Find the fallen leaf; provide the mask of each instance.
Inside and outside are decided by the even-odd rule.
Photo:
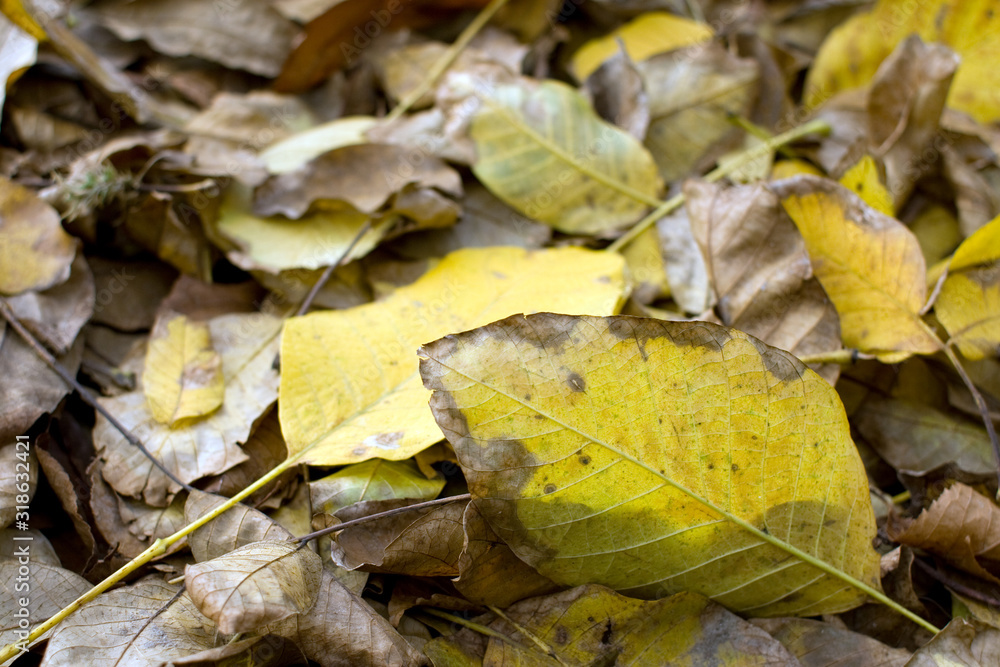
[[[698,244],[693,232],[689,215],[686,209],[680,209],[658,220],[656,226],[667,283],[670,287],[671,296],[685,313],[697,315],[712,307],[716,299],[709,280],[708,269],[705,259],[699,251]]]
[[[120,664],[155,667],[172,660],[224,643],[215,625],[201,613],[186,594],[178,595],[179,587],[168,584],[153,574],[132,585],[112,590],[85,604],[55,629],[49,641],[43,664],[47,667],[77,667],[81,665]]]
[[[204,562],[219,558],[237,549],[256,542],[290,540],[295,536],[261,511],[242,505],[233,507],[192,533],[189,540],[192,554],[197,562]],[[225,498],[201,492],[191,492],[185,504],[185,521],[189,524],[200,518],[225,502]]]
[[[976,620],[955,618],[927,644],[919,649],[905,667],[951,667],[957,665],[975,666],[992,664],[1000,653],[1000,631]]]
[[[736,611],[752,615],[811,615],[854,608],[865,598],[858,590],[771,545],[733,522],[735,516],[877,588],[878,556],[869,546],[875,530],[866,476],[850,437],[844,410],[832,387],[793,357],[737,331],[702,322],[676,323],[629,317],[594,318],[544,313],[527,317],[518,315],[465,333],[449,336],[422,347],[421,374],[432,391],[431,408],[458,456],[476,505],[518,556],[561,585],[600,583],[634,596],[659,597],[682,589],[701,593]]]
[[[584,88],[591,98],[594,110],[605,120],[621,128],[640,141],[645,137],[650,119],[649,105],[642,78],[637,68],[624,52],[619,50],[584,81]]]
[[[213,347],[210,333],[206,323],[192,321],[183,315],[167,312],[162,314],[149,338],[142,377],[144,390],[151,414],[161,424],[175,426],[183,420],[203,417],[213,412],[222,405],[225,394],[221,357]]]
[[[649,99],[651,120],[644,143],[654,157],[661,177],[668,182],[676,180],[697,169],[702,159],[710,163],[716,156],[709,151],[714,148],[725,149],[724,139],[740,134],[731,121],[732,116],[746,117],[755,98],[755,89],[759,76],[759,67],[755,61],[736,57],[716,42],[658,56],[637,64]]]
[[[340,584],[329,571],[324,570],[317,591],[316,601],[309,613],[297,615],[268,628],[269,632],[294,639],[308,657],[324,667],[383,667],[387,665],[413,667],[426,664],[426,659],[363,599]]]
[[[852,416],[852,424],[873,447],[877,453],[895,468],[921,474],[950,463],[965,472],[976,475],[991,475],[996,469],[989,438],[982,426],[958,419],[926,405],[895,398],[887,399],[871,394]]]
[[[476,93],[481,106],[472,119],[470,134],[475,143],[477,156],[472,168],[476,177],[498,197],[523,214],[565,232],[592,234],[608,231],[636,221],[648,208],[659,204],[657,196],[662,185],[651,156],[631,135],[601,120],[577,91],[562,83],[550,80],[539,83],[520,78],[516,83],[504,83],[491,86],[480,80]]]
[[[970,487],[957,482],[948,488],[926,509],[916,519],[898,518],[891,515],[887,528],[890,536],[898,542],[923,549],[939,555],[949,562],[966,571],[995,583],[1000,583],[1000,507]]]
[[[294,171],[323,154],[347,146],[367,143],[365,136],[366,131],[376,125],[377,119],[370,116],[354,116],[340,118],[302,130],[292,135],[270,143],[258,156],[271,174],[281,174]]]
[[[590,665],[686,664],[773,665],[777,667],[792,667],[797,662],[782,646],[763,631],[701,596],[685,592],[657,601],[633,600],[598,585],[588,585],[552,595],[525,600],[510,607],[505,612],[510,621],[499,619],[489,625],[519,644],[490,637],[483,656],[483,664]]]
[[[0,71],[0,107],[6,98],[6,90],[36,61],[38,45],[38,38],[44,38],[44,32],[37,38],[8,20],[6,16],[0,15]]]
[[[86,13],[94,17],[121,38],[127,40],[145,39],[155,49],[172,56],[195,56],[230,67],[242,69],[262,76],[275,77],[280,73],[280,64],[291,50],[296,31],[294,24],[275,11],[267,0],[251,0],[246,2],[219,4],[207,12],[203,3],[196,0],[130,2],[126,0],[102,0],[87,8]]]
[[[3,240],[0,247],[0,295],[14,295],[30,290],[45,290],[68,279],[79,242],[63,230],[58,213],[29,190],[4,178],[0,178],[0,230]]]
[[[894,212],[893,195],[880,179],[877,164],[870,154],[865,154],[859,161],[845,171],[838,182],[847,189],[852,191],[869,206],[876,211],[887,216],[892,216]]]
[[[116,397],[99,399],[124,425],[141,439],[149,451],[184,481],[189,482],[227,470],[247,459],[238,444],[246,440],[253,424],[276,398],[278,373],[271,367],[279,345],[278,328],[282,320],[258,313],[250,315],[228,315],[215,318],[209,324],[211,337],[222,360],[222,373],[226,389],[224,402],[217,411],[182,428],[173,428],[157,422],[151,413],[142,388]],[[163,506],[178,488],[136,448],[129,444],[105,418],[99,417],[94,433],[95,446],[104,462],[103,475],[119,494],[130,496],[141,496],[150,505]],[[142,360],[141,355],[134,358],[125,368],[138,371]]]
[[[5,644],[25,640],[30,628],[34,628],[90,589],[90,583],[79,575],[60,566],[37,562],[35,551],[39,545],[35,542],[18,542],[16,536],[9,543],[14,546],[14,557],[0,558],[0,578],[3,595],[0,599],[0,618],[4,619],[0,625],[0,640]],[[25,545],[32,558],[26,562],[19,561],[25,554],[19,553]],[[17,531],[20,537],[25,537],[25,531]],[[28,625],[21,625],[22,618]],[[50,636],[51,631],[42,636]]]
[[[809,71],[804,96],[806,107],[816,107],[837,91],[864,86],[869,82],[882,62],[902,40],[912,33],[917,33],[924,42],[940,42],[952,48],[962,58],[948,98],[948,106],[969,113],[980,123],[989,124],[1000,117],[1000,105],[993,91],[998,87],[996,57],[1000,50],[1000,32],[996,28],[999,19],[990,4],[981,2],[969,3],[947,0],[901,5],[891,0],[879,0],[871,11],[856,15],[834,29],[823,43]]]
[[[776,639],[798,659],[802,667],[830,667],[849,664],[858,667],[903,667],[911,657],[908,651],[890,647],[868,636],[839,627],[833,623],[797,618],[776,618],[772,619],[754,619],[749,621],[755,626],[764,630]]]
[[[427,393],[421,386],[414,351],[422,342],[472,325],[484,324],[515,312],[546,310],[614,313],[624,292],[621,257],[571,248],[531,252],[516,248],[465,249],[451,254],[415,283],[376,303],[336,312],[322,312],[287,320],[281,350],[282,367],[279,413],[290,456],[315,465],[340,465],[376,457],[394,460],[406,459],[440,439],[440,431],[426,407]]]
[[[321,579],[322,563],[318,555],[294,542],[270,542],[252,543],[209,561],[187,566],[185,570],[185,587],[192,600],[202,613],[217,623],[220,632],[227,634],[252,632],[266,625],[309,610],[315,602]]]
[[[6,297],[7,304],[25,327],[46,347],[57,354],[66,354],[73,345],[80,331],[95,312],[95,291],[94,278],[82,254],[73,259],[70,276],[67,280],[43,291],[28,291],[12,297]]]
[[[429,479],[421,473],[413,463],[406,461],[388,461],[381,459],[372,459],[348,466],[335,473],[310,483],[311,504],[315,511],[333,514],[343,508],[361,501],[399,499],[430,500],[437,497],[445,485],[444,478]]]
[[[926,298],[925,264],[918,242],[911,232],[898,221],[876,211],[842,186],[826,179],[810,176],[800,176],[770,184],[804,238],[817,277],[839,313],[844,346],[880,354],[885,360],[905,358],[910,353],[930,354],[941,349],[941,343],[919,315]]]
[[[642,14],[633,20],[624,24],[605,36],[588,41],[575,52],[569,66],[577,80],[584,81],[603,63],[619,51],[619,44],[623,44],[628,57],[633,61],[638,62],[659,54],[711,40],[713,36],[713,30],[706,24],[663,12],[651,12]]]

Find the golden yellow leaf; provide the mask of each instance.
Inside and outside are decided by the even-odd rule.
[[[880,64],[904,38],[915,32],[925,42],[941,42],[955,50],[962,58],[948,98],[948,106],[968,113],[981,123],[988,124],[1000,118],[1000,69],[995,65],[1000,57],[1000,15],[993,0],[934,0],[927,2],[901,3],[895,0],[880,0],[871,11],[856,15],[832,31],[819,50],[806,81],[805,102],[808,107],[817,107],[838,91],[863,86],[870,82]]]
[[[711,40],[714,32],[708,25],[663,12],[648,12],[621,26],[606,36],[590,40],[577,50],[570,63],[570,68],[576,78],[581,81],[587,78],[606,60],[619,51],[619,39],[632,61],[638,62],[657,54]]]
[[[878,167],[871,155],[865,154],[860,160],[849,168],[839,179],[840,184],[857,194],[861,199],[875,210],[888,216],[892,216],[894,212],[892,196],[879,177]]]
[[[919,316],[926,297],[925,263],[918,242],[911,232],[898,221],[871,208],[853,193],[833,181],[812,176],[799,176],[776,183],[772,186],[804,238],[817,277],[840,315],[842,338],[846,346],[878,354],[884,360],[899,360],[913,353],[933,353],[941,348],[941,343]]]
[[[482,95],[482,107],[473,119],[469,132],[478,152],[473,170],[478,179],[498,197],[523,214],[568,233],[593,234],[621,227],[639,219],[648,208],[659,204],[657,196],[662,186],[653,159],[647,150],[631,135],[600,119],[579,92],[565,84],[550,80],[540,83],[522,79],[518,83],[498,85]]]
[[[1000,356],[1000,218],[996,218],[979,229],[961,244],[955,252],[948,267],[950,272],[943,285],[935,306],[935,313],[964,357],[973,360],[980,360],[990,356]]]
[[[346,310],[316,313],[288,320],[283,334],[281,357],[280,418],[290,457],[302,454],[302,461],[318,465],[339,465],[378,457],[393,460],[406,459],[440,439],[441,434],[427,406],[427,393],[420,384],[415,352],[420,345],[448,333],[482,325],[516,312],[553,311],[607,314],[616,312],[624,292],[623,261],[619,256],[570,248],[532,252],[517,248],[497,247],[456,251],[413,284],[380,301]]]
[[[0,295],[15,295],[28,290],[42,291],[64,281],[69,277],[72,262],[76,254],[78,241],[63,230],[59,214],[29,190],[4,178],[0,178],[0,264]]]
[[[143,388],[152,415],[161,424],[175,425],[180,420],[201,417],[213,412],[221,406],[225,395],[225,389],[220,355],[213,348],[210,332],[206,323],[193,321],[182,315],[173,314],[159,319],[150,337],[143,376]]]
[[[820,169],[811,163],[800,158],[781,160],[775,163],[770,176],[772,180],[776,180],[788,178],[799,175],[808,175],[823,176],[824,174]]]
[[[865,594],[805,560],[812,557],[875,588],[879,586],[879,555],[870,547],[875,528],[866,475],[851,438],[845,412],[833,388],[789,353],[770,347],[737,330],[702,322],[674,322],[628,317],[580,317],[543,313],[531,316],[514,316],[478,329],[444,337],[422,348],[421,373],[434,393],[430,404],[442,429],[456,450],[477,507],[518,556],[561,585],[600,583],[631,596],[656,597],[683,590],[699,592],[740,613],[759,616],[812,615],[842,611],[863,603]],[[793,557],[788,544],[804,553]]]

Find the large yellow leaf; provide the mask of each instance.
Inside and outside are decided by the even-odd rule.
[[[837,91],[864,86],[870,81],[881,63],[905,37],[915,32],[926,42],[943,42],[963,57],[948,97],[948,106],[968,113],[984,124],[1000,119],[1000,70],[996,65],[1000,52],[1000,14],[993,0],[934,0],[927,2],[899,2],[895,0],[880,0],[871,11],[855,16],[831,32],[818,53],[806,81],[805,100],[809,107],[819,106]]]
[[[865,472],[850,436],[844,409],[832,387],[793,356],[738,331],[703,322],[674,322],[628,317],[576,317],[545,313],[526,317],[514,316],[478,329],[443,338],[422,348],[421,375],[434,393],[430,403],[442,429],[456,450],[478,508],[518,556],[561,585],[600,583],[633,596],[658,597],[681,590],[697,591],[738,612],[759,616],[832,614],[861,604],[865,595],[802,559],[812,556],[876,589],[879,585],[879,556],[870,545],[876,531]],[[798,557],[786,550],[788,544],[800,550]]]
[[[516,247],[458,250],[410,286],[401,288],[384,300],[346,310],[316,313],[287,321],[282,340],[282,366],[279,407],[282,430],[292,457],[308,449],[301,460],[318,465],[338,465],[378,457],[393,460],[406,459],[440,439],[440,432],[427,406],[428,394],[420,383],[415,352],[421,344],[447,334],[490,322],[514,313],[553,310],[576,313],[610,314],[616,312],[624,291],[623,262],[619,256],[570,248],[531,252]]]
[[[833,181],[813,176],[799,176],[776,183],[772,186],[804,238],[817,277],[839,313],[844,344],[867,352],[880,353],[884,360],[904,358],[909,353],[932,353],[940,349],[941,343],[918,315],[926,299],[925,262],[916,237],[898,221],[871,208],[852,192]]]
[[[586,79],[605,61],[620,51],[621,44],[631,60],[638,62],[657,54],[711,40],[714,32],[708,25],[663,12],[648,12],[618,28],[608,35],[588,41],[573,55],[570,68],[578,80]]]
[[[475,142],[477,157],[472,169],[482,183],[501,199],[521,213],[568,233],[593,234],[624,226],[639,219],[649,206],[658,205],[657,196],[662,185],[652,158],[645,148],[631,135],[601,120],[577,91],[563,83],[552,81],[536,83],[523,79],[516,84],[498,85],[482,95],[483,106],[471,122],[470,135]]]

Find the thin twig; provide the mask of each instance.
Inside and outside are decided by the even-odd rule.
[[[520,633],[526,637],[547,655],[562,665],[567,665],[559,656],[552,647],[548,646],[541,638],[537,636],[528,629],[512,619],[500,609],[492,605],[487,606],[492,612],[515,628]]]
[[[471,500],[471,494],[461,494],[459,495],[418,503],[373,514],[348,521],[296,538],[300,542],[305,543],[313,539],[346,529],[355,525],[410,511],[447,504],[454,502]]]
[[[362,226],[336,262],[328,266],[320,277],[310,290],[294,314],[294,316],[302,316],[307,312],[321,289],[329,280],[336,269],[340,267],[362,238],[372,227],[370,218]]]
[[[1000,600],[963,584],[941,571],[932,567],[919,558],[915,558],[914,562],[924,572],[947,587],[964,596],[990,606],[1000,608]]]
[[[173,482],[188,491],[195,491],[193,487],[182,481],[172,472],[165,467],[144,445],[141,440],[122,424],[96,400],[88,390],[77,382],[75,378],[55,358],[24,326],[19,320],[5,299],[0,298],[0,314],[33,350],[65,383],[79,394],[81,398],[109,421],[122,435],[130,444],[136,447],[164,474]]]
[[[943,348],[946,355],[970,392],[979,411],[991,443],[997,471],[998,486],[997,497],[1000,500],[1000,441],[997,436],[989,410],[984,398],[964,369],[952,347],[952,342],[948,341]]]

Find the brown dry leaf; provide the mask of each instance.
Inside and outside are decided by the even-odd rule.
[[[656,601],[636,600],[622,596],[602,586],[586,585],[553,595],[525,600],[507,608],[506,615],[517,627],[502,619],[495,620],[488,626],[515,640],[516,644],[490,637],[482,657],[483,665],[518,664],[546,666],[567,665],[720,664],[792,667],[798,664],[795,658],[765,632],[703,597],[692,593],[681,593]],[[528,636],[528,631],[551,651],[549,655]]]
[[[341,585],[329,571],[324,570],[317,591],[316,601],[309,613],[295,616],[266,629],[271,633],[294,639],[308,657],[324,667],[416,667],[427,664],[426,658],[409,644],[390,624],[359,596]]]
[[[934,503],[915,519],[896,518],[891,514],[888,526],[889,536],[903,544],[924,549],[940,556],[954,565],[970,573],[996,583],[1000,583],[1000,508],[992,501],[964,484],[955,483],[943,492]]]
[[[651,119],[645,141],[657,164],[661,177],[669,183],[699,168],[703,162],[715,159],[711,149],[721,147],[727,135],[738,134],[729,119],[731,115],[746,117],[756,96],[759,68],[755,61],[735,57],[715,42],[657,56],[637,64],[647,92]]]
[[[996,664],[997,656],[1000,656],[1000,631],[981,622],[973,619],[956,618],[928,643],[917,651],[904,667],[983,667]]]
[[[68,279],[79,242],[63,230],[58,213],[29,190],[6,179],[0,177],[0,268],[0,295],[14,295],[29,290],[44,290],[63,282]]]
[[[326,200],[347,203],[359,212],[371,214],[383,207],[393,195],[401,194],[405,186],[412,185],[418,188],[435,188],[457,197],[462,191],[459,174],[441,160],[427,155],[416,149],[384,144],[358,144],[335,149],[316,158],[295,171],[274,176],[257,188],[254,198],[254,213],[267,216],[280,214],[293,219],[301,218],[311,206],[323,207]]]
[[[831,623],[799,618],[775,618],[771,619],[754,619],[750,621],[753,625],[764,630],[784,645],[799,661],[802,667],[832,667],[842,665],[856,667],[903,667],[910,658],[910,652],[890,647],[866,635],[851,631]]]
[[[27,632],[19,623],[25,618],[31,628],[46,620],[81,595],[90,590],[91,586],[84,578],[55,564],[39,562],[37,552],[43,551],[38,541],[17,541],[19,537],[31,537],[30,533],[18,531],[12,539],[5,535],[4,540],[14,547],[9,557],[0,557],[0,589],[3,593],[0,600],[0,642],[7,644],[23,639]],[[27,553],[31,559],[26,562],[21,560]],[[27,610],[27,616],[23,616],[22,608]],[[22,603],[27,598],[27,604]]]
[[[107,592],[83,606],[55,629],[50,639],[42,665],[46,667],[72,667],[107,664],[158,667],[173,658],[180,658],[224,643],[215,624],[200,613],[187,594],[177,595],[180,588],[169,584],[152,575],[134,584]]]
[[[0,448],[0,528],[7,528],[17,519],[19,528],[26,523],[30,515],[27,510],[37,487],[38,475],[38,461],[26,436]]]
[[[189,482],[222,472],[247,459],[238,444],[246,440],[254,423],[276,399],[278,374],[271,366],[278,349],[281,320],[261,314],[241,315],[236,314],[216,317],[209,324],[212,340],[221,357],[226,396],[223,405],[211,415],[177,429],[158,423],[151,414],[142,388],[117,397],[100,399],[101,403],[145,443],[148,450],[184,481]],[[177,489],[137,448],[131,446],[103,417],[99,417],[94,433],[95,445],[105,463],[103,476],[121,495],[142,496],[147,503],[161,507]],[[124,367],[138,374],[143,361],[140,350]]]
[[[656,229],[659,237],[662,260],[671,295],[685,313],[698,315],[715,305],[715,295],[709,281],[708,269],[692,230],[689,214],[686,209],[680,209],[656,221]]]
[[[187,566],[185,570],[185,584],[188,593],[201,612],[216,622],[221,632],[227,634],[252,632],[263,626],[309,610],[315,602],[321,579],[322,563],[318,555],[294,542],[263,541],[249,544],[209,561]]]
[[[160,303],[169,292],[177,277],[177,271],[159,262],[110,260],[99,257],[88,257],[87,260],[93,273],[96,296],[92,323],[104,324],[124,332],[147,330],[153,326]]]
[[[208,9],[198,0],[144,0],[140,2],[125,0],[102,0],[87,8],[88,13],[124,40],[145,39],[152,47],[165,54],[173,56],[195,56],[230,67],[269,77],[276,77],[280,71],[280,64],[291,50],[296,31],[295,25],[273,9],[269,0],[252,0],[214,5]]]
[[[205,198],[202,193],[185,193],[174,195],[153,191],[127,210],[122,228],[129,238],[181,272],[198,277],[206,282],[211,281],[211,270],[214,259],[214,251],[200,223],[205,207],[198,205],[197,198]]]
[[[82,328],[94,313],[95,295],[94,279],[86,261],[80,253],[72,262],[70,275],[67,280],[43,291],[28,291],[5,300],[20,321],[43,345],[56,354],[65,354],[73,344]]]
[[[203,491],[230,497],[241,491],[287,458],[287,448],[281,433],[276,407],[268,411],[255,427],[247,441],[242,444],[243,451],[249,457],[246,461],[224,472],[216,478],[204,482],[198,485]],[[276,497],[280,500],[284,496],[280,491],[293,484],[297,476],[296,471],[292,470],[281,476],[252,495],[246,502],[252,504],[264,498]]]
[[[959,58],[952,50],[941,44],[925,45],[918,36],[914,35],[901,43],[879,68],[872,83],[868,101],[868,138],[872,151],[883,159],[886,170],[886,185],[897,206],[908,198],[916,182],[931,165],[921,157],[939,132],[939,124],[953,77],[958,67]]]
[[[421,512],[415,519],[416,512],[399,514],[379,521],[348,528],[338,535],[337,542],[343,551],[339,565],[351,570],[360,568],[368,571],[405,574],[411,576],[459,576],[458,560],[462,550],[465,537],[462,519],[466,504],[456,502]],[[383,504],[376,500],[357,504],[337,514],[338,518],[345,520],[368,515],[399,504],[393,501]]]
[[[206,525],[197,529],[189,538],[192,554],[197,562],[204,562],[221,557],[234,550],[256,542],[291,540],[294,536],[272,519],[260,511],[241,504],[230,509]],[[185,507],[185,521],[190,524],[225,502],[224,498],[206,493],[194,492],[189,494]]]
[[[518,558],[491,528],[474,503],[467,503],[462,521],[465,534],[465,544],[458,560],[459,576],[454,581],[455,588],[468,600],[480,605],[492,605],[504,608],[520,600],[557,591],[558,586]]]
[[[991,475],[996,469],[989,438],[982,426],[953,417],[930,406],[896,398],[883,398],[873,394],[868,396],[857,411],[852,414],[851,423],[873,447],[877,453],[895,468],[922,474],[951,462],[960,470],[975,475]]]
[[[723,324],[742,330],[775,347],[789,351],[798,356],[835,350],[840,347],[839,319],[832,304],[812,275],[812,269],[804,240],[783,210],[777,196],[761,185],[736,186],[731,188],[690,180],[683,186],[693,233],[705,258],[708,274],[718,298],[716,308]],[[831,365],[820,368],[821,374],[833,384],[840,369]]]
[[[591,97],[594,109],[603,119],[623,129],[637,139],[641,141],[646,135],[650,121],[649,102],[642,77],[636,65],[621,49],[605,61],[594,73],[587,77],[584,87]]]
[[[157,539],[166,537],[175,533],[186,525],[183,508],[185,503],[182,497],[175,497],[171,504],[164,508],[151,506],[130,498],[117,496],[119,514],[128,531],[148,545]],[[179,548],[175,545],[171,551],[175,551]]]

